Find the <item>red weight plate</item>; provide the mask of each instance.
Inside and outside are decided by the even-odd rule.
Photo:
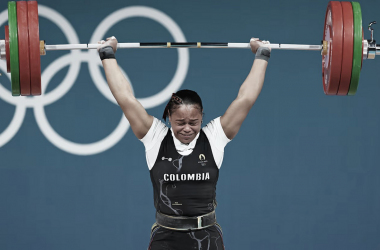
[[[7,24],[5,27],[5,41],[6,57],[7,69],[7,73],[10,73],[10,55],[9,38],[9,28]]]
[[[341,2],[343,14],[343,46],[342,65],[339,88],[337,94],[340,95],[347,95],[350,86],[351,80],[352,69],[353,51],[353,38],[354,34],[353,17],[353,11],[351,2]]]
[[[26,1],[16,1],[17,11],[17,21],[18,35],[19,57],[19,62],[20,84],[20,91],[21,95],[26,96],[31,95],[31,86],[30,69],[29,46],[28,24],[28,20],[27,16],[28,8]]]
[[[325,94],[330,95],[336,95],[338,91],[340,81],[342,60],[343,29],[343,20],[342,5],[337,1],[330,1],[327,8],[325,19],[325,23],[323,39],[328,42],[328,51],[327,55],[323,55],[322,58],[323,86]]]
[[[31,82],[31,95],[41,95],[41,76],[40,53],[40,46],[39,33],[38,10],[38,5],[36,1],[27,1],[28,9],[28,13],[29,39],[30,62]]]

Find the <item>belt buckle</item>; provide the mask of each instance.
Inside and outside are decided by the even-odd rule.
[[[198,216],[197,219],[198,225],[198,229],[202,228],[202,216]]]

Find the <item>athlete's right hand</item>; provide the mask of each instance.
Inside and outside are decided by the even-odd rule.
[[[98,52],[100,48],[108,46],[111,46],[114,52],[115,53],[117,49],[117,45],[118,43],[117,39],[114,36],[107,38],[105,42],[104,40],[98,41],[99,46],[97,48]]]
[[[271,50],[270,46],[270,42],[268,41],[262,41],[258,39],[260,38],[251,38],[250,42],[251,50],[254,54],[256,53],[258,48],[261,47],[268,47],[270,51]]]

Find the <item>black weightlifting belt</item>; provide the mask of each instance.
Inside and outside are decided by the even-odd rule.
[[[209,213],[204,215],[194,217],[178,216],[173,216],[167,215],[157,212],[156,213],[156,222],[158,225],[168,229],[176,230],[180,230],[184,231],[189,230],[194,230],[206,228],[212,226],[216,224],[216,220],[215,211],[213,211]]]

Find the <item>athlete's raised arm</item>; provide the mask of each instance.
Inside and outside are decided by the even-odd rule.
[[[253,37],[250,42],[252,52],[256,53],[256,57],[252,66],[251,70],[246,79],[241,86],[236,99],[230,105],[225,113],[221,118],[221,124],[224,131],[226,135],[229,139],[233,139],[238,132],[249,111],[254,104],[261,91],[263,84],[265,76],[266,69],[268,64],[268,60],[270,56],[271,49],[267,46],[270,42],[263,42]]]
[[[100,44],[98,48],[99,53],[104,69],[108,84],[112,93],[128,120],[134,133],[138,139],[143,138],[149,130],[153,122],[153,117],[147,113],[143,106],[138,101],[133,94],[130,84],[121,71],[118,65],[114,54],[117,48],[117,40],[114,36],[101,41],[97,43]]]

